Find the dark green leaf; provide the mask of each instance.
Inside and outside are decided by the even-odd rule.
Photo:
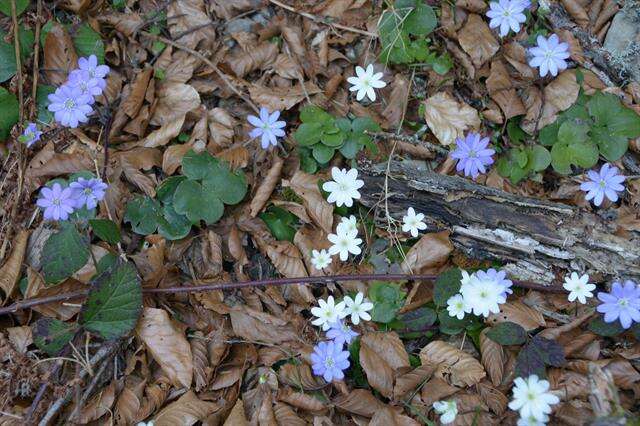
[[[44,245],[41,260],[43,275],[47,284],[51,284],[59,282],[71,276],[86,264],[90,255],[87,242],[74,226],[67,222],[62,225],[62,229],[50,236]]]
[[[332,159],[335,152],[335,148],[323,145],[324,144],[317,144],[313,147],[312,152],[313,157],[319,164],[326,164]]]
[[[0,12],[9,17],[13,16],[12,15],[12,9],[11,0],[0,0]],[[15,0],[16,13],[18,17],[25,11],[29,4],[29,0]]]
[[[369,297],[374,302],[374,307],[371,314],[373,321],[383,323],[388,323],[392,321],[402,305],[404,298],[404,293],[398,284],[382,282],[373,282],[370,287],[369,292]]]
[[[78,28],[76,32],[72,34],[72,39],[77,52],[79,56],[87,57],[91,55],[96,55],[99,64],[104,64],[104,44],[99,33],[95,32],[86,22]]]
[[[186,237],[190,232],[192,224],[186,216],[177,213],[171,203],[163,205],[163,213],[158,222],[158,233],[169,240],[177,240]]]
[[[15,49],[13,45],[6,42],[2,39],[3,32],[0,30],[0,82],[4,82],[12,77],[16,74],[16,62]]]
[[[207,151],[201,153],[197,153],[191,150],[186,153],[182,160],[182,173],[189,178],[195,180],[203,179],[209,175],[217,163],[217,160],[212,157]]]
[[[118,262],[119,258],[118,256],[112,253],[107,253],[97,262],[96,271],[96,276],[101,274],[110,268]],[[92,279],[96,277],[94,276]]]
[[[39,85],[36,92],[37,106],[37,110],[38,114],[37,119],[41,122],[47,124],[51,123],[54,117],[52,112],[50,112],[47,108],[49,104],[48,95],[55,92],[55,88],[51,86],[43,85]]]
[[[203,180],[203,184],[205,191],[209,191],[214,194],[224,203],[230,205],[234,205],[240,202],[245,197],[247,190],[247,186],[246,179],[242,171],[232,172],[226,163],[222,162],[218,162],[215,166],[210,174]]]
[[[108,219],[94,219],[89,221],[90,224],[94,232],[99,238],[108,243],[113,244],[120,242],[121,238],[120,231],[117,226],[114,222]]]
[[[161,215],[161,207],[159,202],[147,196],[137,196],[137,197],[128,202],[127,205],[124,218],[125,222],[131,223],[133,231],[138,234],[147,235],[154,233],[158,226],[158,222]]]
[[[297,230],[291,225],[297,222],[296,216],[284,209],[276,206],[272,206],[266,211],[260,214],[259,217],[264,221],[274,237],[278,240],[282,241],[286,240],[292,242]]]
[[[104,339],[108,340],[121,337],[132,331],[136,324],[142,309],[142,292],[140,280],[132,263],[120,263],[105,271],[92,281],[90,291],[86,301],[80,313],[79,322],[86,330],[97,333]]]
[[[416,8],[409,14],[404,22],[403,30],[410,34],[418,36],[423,36],[432,32],[437,26],[437,18],[432,8],[421,1],[419,1]]]
[[[180,183],[187,179],[185,176],[171,176],[166,179],[162,181],[156,190],[156,198],[163,203],[172,202],[173,197],[176,189]]]
[[[311,146],[316,144],[319,142],[322,135],[322,124],[317,122],[309,122],[301,124],[293,135],[297,143],[301,146]]]
[[[177,213],[185,215],[192,222],[196,223],[203,220],[209,224],[215,223],[221,218],[224,211],[224,206],[215,193],[193,180],[185,180],[178,185],[174,194],[173,201],[173,207]]]
[[[541,358],[545,364],[555,367],[561,367],[565,365],[566,361],[563,348],[556,341],[540,337],[535,335],[530,344],[534,346],[536,350],[540,353]]]
[[[460,292],[462,275],[460,269],[456,268],[452,268],[439,275],[434,285],[433,299],[437,306],[442,307],[447,306],[447,300]]]
[[[617,161],[625,154],[628,149],[628,138],[624,136],[617,136],[610,132],[609,128],[603,127],[594,127],[591,132],[592,139],[597,144],[601,154],[609,161]]]
[[[624,330],[624,329],[618,320],[611,323],[606,323],[601,315],[590,321],[588,329],[598,335],[608,337],[612,337],[621,334]]]
[[[4,141],[9,135],[11,128],[19,121],[19,103],[15,96],[2,87],[0,87],[0,141]]]
[[[64,347],[73,337],[77,329],[77,323],[66,323],[54,318],[41,318],[32,325],[34,342],[38,348],[53,357],[58,356]]]
[[[425,333],[426,329],[435,323],[437,319],[437,314],[433,309],[426,307],[423,307],[398,316],[393,328],[403,333],[405,338],[415,338],[419,337]]]
[[[516,359],[515,370],[515,377],[527,377],[533,374],[535,374],[542,378],[546,377],[546,373],[545,364],[541,356],[540,352],[536,349],[534,345],[530,343],[521,349]]]
[[[526,340],[526,332],[523,327],[512,322],[502,322],[491,328],[485,335],[501,345],[518,345],[524,343]]]

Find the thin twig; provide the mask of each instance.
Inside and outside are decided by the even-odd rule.
[[[211,67],[218,77],[239,97],[252,108],[255,112],[259,113],[258,107],[248,98],[229,80],[228,76],[221,71],[216,64],[200,53],[186,46],[169,39],[145,31],[141,31],[140,34],[155,40],[172,46],[189,53],[198,58]]]
[[[386,132],[373,132],[365,130],[364,133],[368,134],[368,135],[378,139],[393,140],[397,140],[419,146],[422,146],[443,155],[448,155],[449,151],[442,147],[433,143],[423,140],[417,138],[412,136],[399,134],[395,134]]]
[[[41,26],[42,0],[37,0],[36,21],[34,48],[33,68],[32,83],[32,89],[31,94],[32,96],[29,115],[31,119],[34,119],[36,113],[37,99],[37,87],[39,76],[39,70],[38,72],[39,64],[40,38]]]
[[[103,374],[110,363],[111,359],[115,354],[115,351],[109,354],[93,377],[91,381],[86,389],[80,398],[76,398],[76,404],[71,415],[69,417],[69,421],[77,421],[76,417],[80,415],[80,411],[84,405],[95,388],[98,382]]]
[[[345,275],[322,276],[291,278],[277,278],[238,282],[227,282],[205,285],[158,288],[146,288],[142,290],[143,294],[169,294],[207,292],[218,290],[230,290],[262,286],[280,286],[298,284],[327,284],[339,281],[400,281],[404,280],[425,281],[434,281],[438,276],[430,274],[397,274],[367,274]],[[0,309],[0,316],[44,304],[81,298],[88,294],[88,290],[78,290],[78,291],[40,298],[26,299]],[[560,293],[566,292],[561,287],[545,285],[533,282],[514,280],[514,285],[521,288],[532,289],[545,292]]]
[[[24,119],[24,110],[23,87],[23,81],[20,48],[19,29],[17,17],[16,2],[15,0],[11,0],[11,10],[14,33],[14,44],[16,64],[17,78],[18,95],[19,105],[19,117],[21,124]]]
[[[291,6],[283,3],[277,0],[268,0],[273,4],[289,11],[300,15],[315,22],[347,31],[363,35],[370,37],[378,37],[377,34],[367,31],[358,29],[353,27],[347,26],[337,23],[331,22],[326,19],[306,12],[300,11]]]

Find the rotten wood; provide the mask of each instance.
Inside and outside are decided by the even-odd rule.
[[[512,276],[519,279],[550,284],[559,280],[567,271],[574,270],[603,274],[614,277],[640,279],[640,237],[626,239],[614,235],[615,225],[599,216],[571,206],[520,196],[475,183],[462,177],[443,175],[404,163],[392,161],[389,168],[387,203],[390,216],[400,220],[410,206],[425,214],[429,231],[450,229],[453,244],[470,257],[500,261]],[[387,219],[384,209],[386,163],[377,165],[363,164],[359,168],[365,183],[360,201],[368,207],[376,207],[376,219],[385,223]]]

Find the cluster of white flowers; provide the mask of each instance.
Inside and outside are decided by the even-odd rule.
[[[514,380],[513,399],[509,404],[509,408],[520,413],[520,419],[517,426],[545,424],[549,419],[549,415],[551,412],[551,405],[557,404],[560,400],[558,397],[549,391],[550,385],[548,381],[539,379],[537,375],[534,374],[525,379],[519,377]]]
[[[360,320],[369,321],[371,317],[368,312],[373,308],[373,304],[367,300],[362,292],[358,292],[354,299],[347,295],[340,303],[335,303],[333,296],[329,296],[326,301],[321,299],[318,302],[319,306],[311,308],[311,313],[315,318],[312,322],[313,325],[320,327],[324,331],[330,330],[331,325],[344,318],[349,317],[354,325],[358,325]]]
[[[492,313],[499,313],[500,309],[499,305],[505,303],[508,295],[512,293],[511,287],[513,283],[506,278],[506,273],[502,271],[497,271],[492,268],[486,271],[477,271],[471,275],[462,270],[462,275],[460,293],[449,298],[447,302],[447,309],[450,316],[460,319],[464,318],[465,314],[470,313],[480,316],[487,317]]]

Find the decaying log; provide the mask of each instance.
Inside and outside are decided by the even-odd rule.
[[[614,235],[615,226],[599,216],[568,205],[515,195],[493,188],[476,184],[462,177],[441,175],[431,171],[418,169],[414,165],[393,161],[390,166],[388,185],[388,214],[400,221],[409,207],[414,207],[416,211],[424,213],[430,230],[450,229],[453,244],[472,258],[499,260],[514,278],[551,284],[568,271],[575,270],[602,274],[611,277],[639,280],[640,276],[640,238],[637,234],[630,240]],[[361,164],[359,168],[366,185],[361,189],[363,205],[375,208],[376,219],[386,223],[384,196],[386,163],[378,165]]]

